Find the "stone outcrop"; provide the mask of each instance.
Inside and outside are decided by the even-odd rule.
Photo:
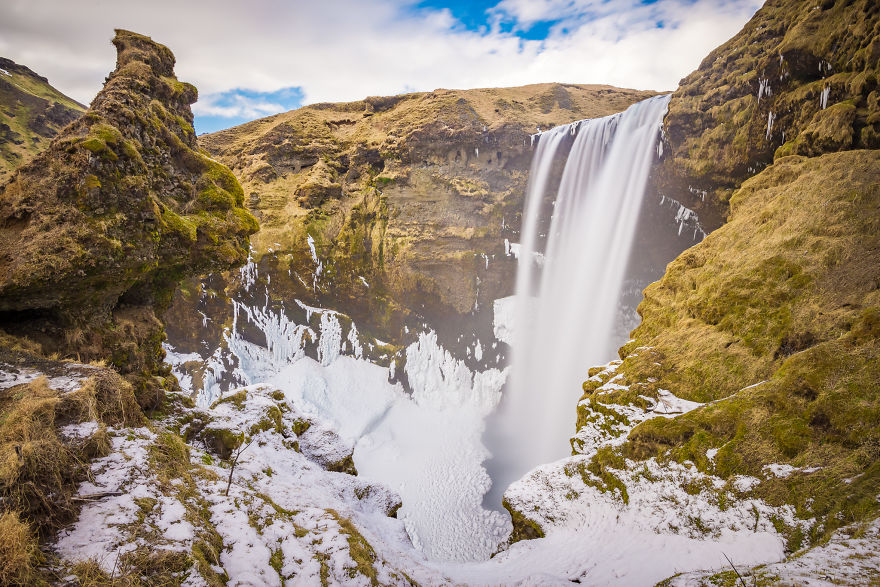
[[[258,230],[255,218],[243,208],[244,194],[233,173],[198,149],[189,106],[197,99],[196,88],[175,78],[172,51],[144,36],[119,30],[113,41],[118,53],[116,67],[86,113],[63,130],[48,147],[0,189],[0,328],[41,344],[43,351],[84,361],[103,359],[132,380],[141,403],[148,407],[161,397],[162,388],[176,384],[162,365],[163,326],[158,317],[182,277],[231,268],[246,261],[249,235]]]
[[[736,36],[710,53],[695,72],[684,78],[672,97],[665,123],[667,157],[654,176],[658,191],[697,211],[707,231],[721,226],[727,216],[731,194],[745,180],[782,156],[794,154],[812,156],[831,151],[880,148],[880,112],[877,73],[880,60],[880,7],[872,0],[805,2],[801,0],[769,0]]]

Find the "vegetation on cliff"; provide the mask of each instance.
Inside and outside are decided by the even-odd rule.
[[[0,56],[0,185],[8,180],[15,169],[26,163],[35,155],[47,147],[51,139],[65,126],[80,116],[86,108],[49,85],[48,80],[24,66]]]
[[[512,290],[514,259],[504,257],[503,238],[515,235],[531,157],[531,133],[574,120],[617,112],[654,93],[619,89],[608,86],[541,84],[517,88],[449,90],[370,98],[358,102],[313,105],[199,138],[203,145],[238,174],[248,196],[248,205],[261,220],[261,231],[254,239],[255,256],[264,271],[273,274],[273,287],[317,305],[327,297],[357,318],[360,325],[393,339],[400,334],[400,317],[410,312],[467,314],[477,305],[484,307]]]
[[[730,221],[670,264],[665,277],[648,288],[639,310],[644,320],[622,352],[619,383],[628,389],[593,394],[602,381],[590,381],[584,386],[589,403],[580,408],[579,422],[586,424],[593,409],[605,404],[632,404],[644,407],[663,390],[707,405],[674,419],[652,419],[634,428],[620,453],[627,458],[691,461],[701,470],[726,480],[741,475],[764,477],[768,465],[785,464],[805,472],[767,480],[756,487],[755,494],[773,505],[792,504],[803,518],[816,517],[811,536],[792,536],[792,549],[825,538],[841,525],[870,520],[877,514],[880,489],[880,411],[876,387],[880,377],[880,273],[880,190],[876,181],[880,163],[879,151],[852,151],[813,158],[785,157],[746,183],[732,196]],[[612,462],[611,452],[596,460]]]
[[[625,500],[621,471],[636,471],[642,462],[683,463],[734,486],[739,478],[760,480],[748,493],[773,506],[791,506],[807,526],[778,523],[791,551],[826,541],[842,526],[863,527],[877,517],[880,488],[880,420],[877,397],[880,359],[880,145],[877,141],[877,73],[880,66],[880,11],[874,2],[826,2],[818,4],[770,0],[736,37],[713,52],[673,95],[666,121],[667,156],[653,178],[661,190],[698,208],[704,226],[722,226],[670,263],[663,278],[646,289],[639,311],[643,321],[620,352],[622,363],[610,370],[591,371],[578,410],[578,428],[603,435],[628,434],[627,440],[591,453],[585,480],[595,475],[607,491],[617,487]],[[706,404],[677,417],[630,421],[625,410],[656,412],[669,394]],[[573,439],[576,454],[585,450],[585,435]]]
[[[84,360],[105,359],[134,382],[142,405],[152,405],[160,396],[168,373],[162,366],[162,325],[156,316],[168,303],[181,277],[237,266],[246,260],[248,236],[257,230],[256,220],[243,208],[243,190],[230,171],[200,151],[196,143],[190,107],[197,97],[195,88],[174,78],[174,57],[167,48],[132,32],[118,31],[114,40],[118,53],[117,66],[87,112],[55,138],[49,148],[17,172],[14,178],[0,189],[0,314],[3,329],[39,342],[45,352]]]
[[[162,359],[163,324],[158,319],[182,277],[233,267],[246,261],[249,235],[257,230],[256,220],[244,209],[242,188],[229,170],[203,153],[196,144],[190,107],[197,97],[195,88],[174,78],[172,52],[147,37],[119,30],[113,40],[118,52],[117,65],[88,111],[63,129],[50,145],[0,187],[0,494],[0,584],[33,584],[60,580],[51,569],[59,567],[37,546],[75,518],[81,504],[105,497],[105,493],[83,495],[79,484],[90,474],[89,460],[109,455],[118,441],[111,428],[144,424],[143,408],[156,409],[177,383]],[[143,563],[155,570],[161,562],[149,552]],[[87,584],[114,579],[80,577]],[[130,576],[132,584],[140,584],[143,572]]]
[[[732,192],[746,179],[774,161],[774,156],[796,154],[812,156],[831,151],[880,148],[880,111],[877,75],[880,64],[880,6],[872,0],[805,2],[801,0],[770,0],[758,11],[741,32],[709,54],[698,69],[682,80],[671,101],[665,123],[667,156],[654,177],[660,192],[679,200],[699,213],[703,227],[713,230],[725,221]]]

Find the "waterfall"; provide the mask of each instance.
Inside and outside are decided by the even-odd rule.
[[[488,424],[486,440],[493,457],[487,466],[493,478],[493,487],[485,502],[496,507],[508,484],[537,465],[570,455],[569,438],[574,433],[575,409],[588,368],[616,358],[616,349],[623,341],[612,336],[623,284],[649,171],[658,151],[656,142],[669,99],[667,94],[636,103],[621,114],[560,126],[540,134],[530,173],[530,181],[524,209],[516,288],[516,308],[510,378],[497,413]],[[548,207],[546,197],[555,158],[566,138],[575,135],[554,202]],[[543,252],[542,265],[534,262]]]

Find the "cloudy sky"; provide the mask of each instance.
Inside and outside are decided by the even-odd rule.
[[[63,92],[87,105],[115,65],[115,51],[110,42],[114,28],[124,28],[145,34],[170,47],[177,57],[177,76],[198,86],[201,98],[194,108],[198,133],[215,130],[313,102],[354,100],[369,96],[447,88],[499,87],[541,82],[603,83],[639,89],[671,90],[712,49],[736,33],[763,2],[757,0],[149,0],[1,0],[0,5],[0,55],[33,68]]]

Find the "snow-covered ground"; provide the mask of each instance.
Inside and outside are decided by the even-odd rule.
[[[742,478],[729,483],[699,472],[692,464],[627,463],[611,471],[622,484],[614,487],[587,469],[599,449],[620,444],[636,424],[653,417],[673,418],[701,406],[662,390],[646,401],[647,408],[603,404],[572,437],[576,455],[537,467],[509,488],[504,498],[518,513],[541,529],[545,537],[507,545],[512,525],[507,515],[483,508],[482,499],[491,482],[482,464],[489,455],[481,441],[485,418],[498,403],[506,370],[474,371],[443,348],[432,331],[421,332],[402,353],[401,365],[382,366],[365,359],[364,348],[382,341],[366,341],[341,314],[307,307],[309,324],[297,324],[267,307],[236,307],[236,320],[246,319],[266,336],[265,347],[241,339],[234,328],[226,334],[225,346],[206,358],[167,350],[175,368],[201,359],[210,370],[232,369],[247,388],[223,390],[217,384],[201,397],[200,407],[175,415],[190,443],[194,487],[171,491],[150,457],[172,420],[144,429],[112,431],[114,452],[93,464],[93,479],[83,485],[80,494],[99,496],[85,506],[79,521],[60,534],[57,549],[63,560],[96,559],[108,571],[123,554],[147,546],[187,552],[208,533],[218,535],[223,546],[215,571],[228,577],[230,585],[314,584],[369,584],[373,579],[388,584],[558,584],[631,585],[652,584],[677,574],[682,585],[728,567],[727,556],[742,568],[783,563],[785,542],[770,519],[807,529],[812,521],[797,520],[790,508],[773,508],[750,494],[761,478]],[[228,497],[224,493],[230,466],[209,439],[217,428],[252,440],[238,462]],[[613,361],[594,377],[603,383],[578,408],[591,411],[592,398],[627,388]],[[496,301],[495,332],[499,339],[514,329],[508,312],[513,299]],[[780,567],[814,576],[819,564],[804,556],[800,567]],[[406,372],[410,392],[393,378],[395,368]],[[207,521],[192,516],[194,501],[207,510]],[[767,468],[768,477],[792,473],[782,466]],[[841,540],[850,553],[868,546]],[[305,355],[306,340],[318,347],[314,357]],[[87,426],[69,432],[76,437],[90,434]],[[202,584],[194,573],[186,584]],[[357,477],[344,465],[352,461]]]

